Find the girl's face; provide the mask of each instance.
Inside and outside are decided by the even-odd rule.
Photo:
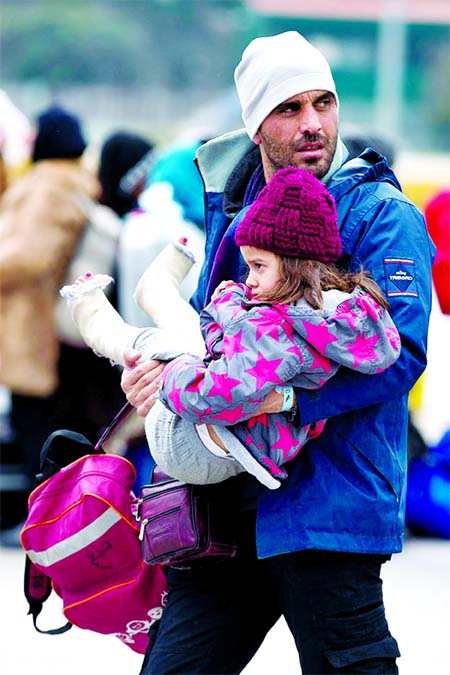
[[[281,283],[281,261],[279,256],[271,252],[255,248],[251,246],[242,246],[240,249],[243,257],[249,269],[249,273],[246,280],[247,287],[251,289],[253,298],[263,301],[269,293],[271,293],[279,287]]]

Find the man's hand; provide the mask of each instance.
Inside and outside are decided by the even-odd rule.
[[[132,349],[127,349],[124,353],[124,362],[125,366],[121,380],[121,386],[128,400],[136,409],[139,416],[145,417],[155,403],[162,373],[167,363],[156,360],[140,361],[141,355],[139,351]]]
[[[264,401],[258,409],[255,415],[267,414],[274,413],[278,413],[282,411],[283,404],[284,400],[283,394],[273,389],[266,397]]]

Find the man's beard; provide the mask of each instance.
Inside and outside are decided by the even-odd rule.
[[[275,142],[266,136],[260,130],[264,151],[272,171],[272,176],[277,170],[290,166],[294,166],[298,168],[305,168],[319,179],[326,175],[330,167],[335,153],[337,141],[337,136],[332,140],[318,134],[305,134],[301,140],[291,145],[287,148],[281,147],[279,142]],[[319,158],[307,158],[303,159],[298,155],[299,148],[305,143],[321,143],[323,146],[322,156]]]

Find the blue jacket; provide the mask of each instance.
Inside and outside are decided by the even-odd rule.
[[[326,184],[336,202],[343,250],[340,263],[353,271],[362,266],[371,272],[390,302],[390,313],[401,336],[402,350],[397,362],[383,373],[369,376],[343,368],[319,390],[296,390],[302,425],[328,418],[324,431],[318,438],[309,442],[290,466],[289,476],[278,491],[262,489],[258,497],[257,540],[258,556],[263,557],[307,549],[390,554],[401,550],[405,511],[407,455],[407,409],[408,393],[426,366],[427,333],[431,303],[431,268],[434,250],[421,213],[402,193],[398,181],[382,156],[368,148],[360,157],[343,164]],[[198,163],[204,179],[206,196],[206,258],[193,304],[199,309],[209,299],[208,294],[218,280],[240,274],[239,251],[233,244],[231,220],[245,205],[246,189],[254,173],[258,149],[239,132],[233,132],[202,147],[198,153]],[[207,285],[212,275],[215,283]]]

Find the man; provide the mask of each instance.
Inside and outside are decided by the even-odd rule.
[[[221,485],[225,508],[237,507],[238,558],[185,570],[168,570],[169,599],[161,621],[151,638],[142,673],[239,673],[250,660],[275,622],[283,614],[297,645],[303,673],[397,673],[398,648],[385,619],[380,568],[392,553],[401,551],[404,518],[408,392],[425,367],[433,248],[420,213],[401,193],[397,179],[377,151],[370,150],[346,163],[348,154],[338,135],[338,98],[328,62],[311,44],[295,31],[251,41],[234,74],[249,143],[243,132],[234,132],[206,144],[198,152],[198,164],[205,183],[207,222],[206,258],[193,304],[199,310],[220,281],[243,273],[232,236],[243,210],[277,169],[291,165],[306,168],[324,182],[336,201],[343,247],[340,265],[354,271],[363,265],[381,286],[391,305],[390,311],[402,338],[402,352],[396,364],[383,373],[369,378],[344,369],[318,391],[296,390],[297,424],[306,424],[328,417],[323,434],[307,444],[290,467],[290,476],[277,491],[257,488],[251,478],[234,478]],[[149,411],[164,363],[139,363],[139,354],[129,351],[122,386],[140,415]],[[282,409],[281,394],[273,394],[266,401],[262,410],[273,413]]]

